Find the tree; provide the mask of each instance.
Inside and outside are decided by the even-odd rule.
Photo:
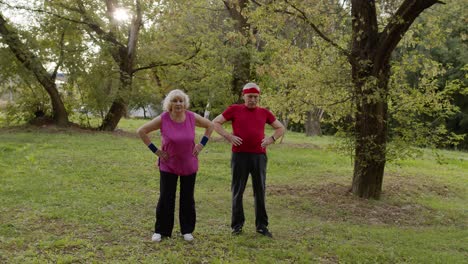
[[[126,29],[128,33],[126,37],[126,43],[122,41],[122,34],[114,14],[118,6],[117,2],[112,0],[106,0],[105,17],[109,20],[109,24],[106,29],[103,24],[97,21],[96,13],[89,12],[96,7],[91,3],[86,3],[80,0],[76,2],[76,7],[68,6],[58,2],[58,5],[69,11],[80,15],[80,20],[75,21],[86,26],[88,31],[92,31],[95,36],[99,38],[98,44],[103,45],[103,48],[109,50],[111,55],[118,67],[119,71],[119,87],[114,99],[106,115],[100,128],[102,130],[111,131],[115,129],[119,121],[126,113],[129,100],[128,95],[131,92],[133,76],[135,72],[135,67],[136,53],[139,33],[142,25],[142,11],[140,1],[136,0],[133,10],[134,11],[131,22]],[[51,6],[55,5],[51,2]]]
[[[344,48],[319,27],[308,14],[305,7],[301,7],[299,1],[287,0],[278,0],[276,1],[267,1],[277,4],[283,13],[294,16],[306,22],[315,33],[333,47],[346,56],[351,68],[355,109],[354,115],[355,121],[354,130],[355,140],[354,169],[352,185],[352,192],[359,197],[380,199],[386,158],[388,126],[388,98],[391,54],[404,35],[415,20],[422,12],[440,1],[434,0],[404,0],[394,14],[388,13],[381,14],[382,17],[388,17],[388,23],[379,28],[376,0],[353,0],[349,1],[350,7],[352,36],[349,45],[350,49]],[[348,3],[348,1],[329,1],[334,5],[340,5]],[[339,13],[348,14],[345,8]]]
[[[420,154],[420,148],[437,148],[458,145],[463,136],[457,135],[455,130],[448,125],[447,121],[461,114],[457,106],[458,95],[463,86],[463,80],[459,74],[463,74],[461,66],[466,58],[463,54],[463,48],[449,45],[458,37],[457,26],[461,20],[454,21],[446,16],[452,17],[457,13],[462,17],[462,5],[452,1],[446,5],[440,6],[435,10],[430,10],[418,19],[418,23],[409,29],[394,52],[392,62],[392,72],[389,83],[389,140],[387,160],[390,161]],[[446,55],[442,58],[436,55],[440,50]],[[454,60],[454,55],[461,55]],[[451,51],[445,50],[451,47]]]
[[[388,84],[390,73],[390,61],[392,52],[416,18],[426,9],[440,1],[434,0],[405,0],[400,6],[383,30],[379,32],[377,21],[375,1],[351,0],[351,6],[353,35],[352,39],[351,52],[348,59],[352,68],[352,76],[356,101],[355,125],[356,143],[354,173],[352,187],[352,193],[364,198],[380,198],[386,159],[386,152],[388,116]]]
[[[137,50],[142,26],[144,14],[156,13],[156,17],[159,17],[157,13],[164,9],[166,3],[162,2],[142,2],[138,0],[132,1],[105,0],[105,8],[99,3],[92,1],[79,0],[75,1],[47,2],[44,9],[33,10],[40,13],[46,13],[57,17],[83,26],[83,28],[94,42],[101,47],[101,49],[109,53],[117,66],[119,75],[119,84],[109,109],[100,127],[101,130],[111,131],[115,129],[119,121],[126,113],[132,91],[132,84],[134,76],[137,72],[157,67],[182,64],[186,60],[193,59],[200,49],[196,48],[194,53],[187,57],[183,60],[175,62],[166,62],[156,59],[143,65],[138,62]],[[116,9],[124,7],[131,11],[132,17],[129,23],[119,23],[114,15]],[[148,23],[153,26],[157,24],[157,19]]]
[[[53,112],[53,119],[56,125],[61,126],[69,126],[68,114],[65,107],[56,85],[55,80],[57,76],[57,72],[61,64],[62,55],[57,63],[57,65],[52,73],[48,73],[44,66],[42,61],[22,42],[20,37],[16,30],[12,28],[4,18],[2,13],[0,13],[0,32],[3,42],[7,44],[9,48],[16,57],[22,64],[26,68],[32,72],[38,81],[47,92],[51,101]],[[63,37],[62,42],[63,44]]]
[[[0,76],[0,94],[8,94],[7,104],[5,104],[5,120],[7,124],[20,124],[25,121],[29,122],[46,123],[51,121],[47,118],[53,116],[52,107],[50,97],[47,92],[38,81],[29,69],[25,68],[21,62],[16,57],[7,46],[0,50],[0,63],[1,67]]]

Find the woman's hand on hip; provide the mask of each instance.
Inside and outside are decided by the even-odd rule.
[[[198,156],[198,155],[202,150],[205,147],[201,144],[200,143],[196,144],[194,148],[192,153],[194,156]]]
[[[158,149],[156,153],[155,153],[158,157],[164,159],[162,160],[167,160],[169,157],[168,153],[162,150]]]

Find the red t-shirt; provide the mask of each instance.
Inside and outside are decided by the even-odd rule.
[[[227,121],[232,121],[233,134],[241,138],[243,143],[239,146],[232,146],[232,151],[235,152],[262,153],[266,153],[266,149],[261,147],[261,142],[265,136],[264,132],[265,124],[272,124],[276,119],[274,115],[268,110],[264,108],[258,107],[251,109],[244,105],[236,104],[238,105],[232,105],[225,110],[222,114]]]

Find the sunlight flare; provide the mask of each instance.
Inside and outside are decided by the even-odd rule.
[[[117,8],[114,12],[114,14],[113,15],[116,20],[121,21],[126,21],[130,18],[128,10],[123,8]]]

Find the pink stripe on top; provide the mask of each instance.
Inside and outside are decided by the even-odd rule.
[[[195,117],[194,113],[190,111],[185,112],[186,117],[184,121],[179,123],[172,120],[169,112],[164,112],[161,117],[162,150],[168,153],[169,157],[168,160],[159,159],[159,167],[161,171],[172,173],[181,176],[185,176],[193,174],[198,171],[198,158],[192,154],[195,145],[194,141],[195,137]]]

